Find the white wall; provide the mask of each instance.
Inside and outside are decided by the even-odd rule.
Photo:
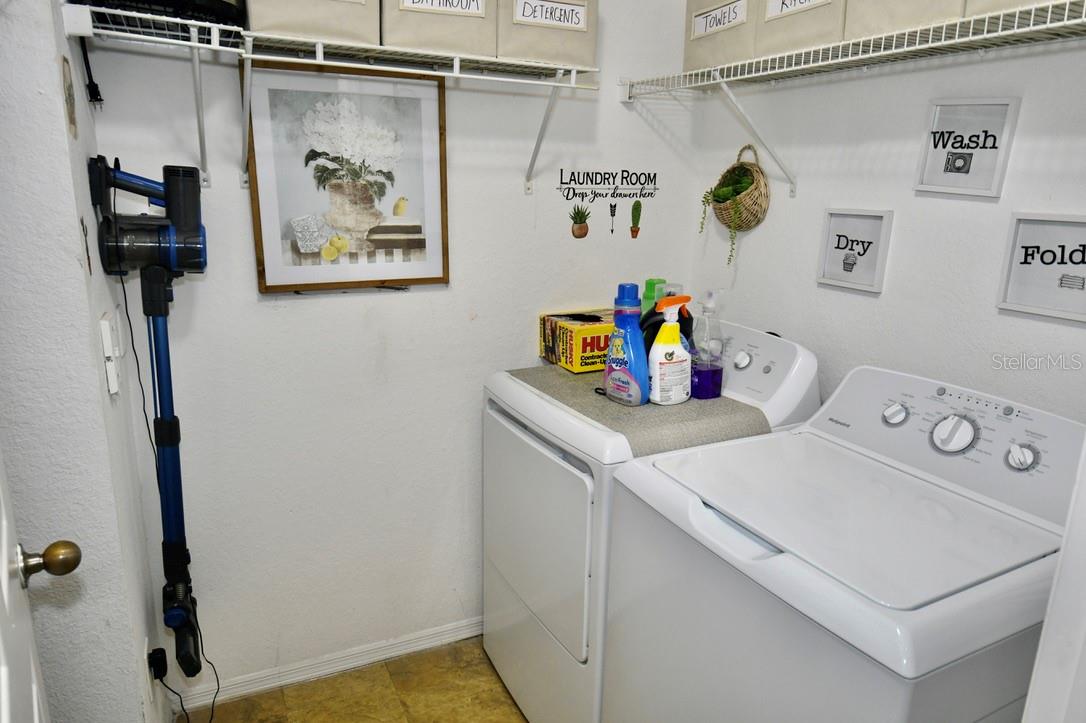
[[[656,103],[632,109],[616,102],[618,74],[643,75],[677,63],[681,53],[682,1],[642,4],[634,14],[622,3],[603,3],[600,94],[563,92],[540,158],[536,195],[524,196],[523,178],[544,106],[546,94],[497,85],[450,84],[447,102],[451,284],[406,292],[265,296],[257,293],[248,194],[238,183],[241,128],[237,69],[229,64],[204,66],[212,185],[202,196],[210,249],[208,274],[178,282],[171,320],[177,407],[183,429],[182,456],[192,568],[209,653],[229,682],[454,622],[473,621],[481,614],[480,409],[482,384],[489,372],[535,363],[538,311],[610,304],[616,283],[656,275],[682,279],[690,267],[688,211],[695,154],[690,144],[690,115]],[[98,48],[91,55],[107,103],[97,119],[99,150],[133,171],[156,176],[164,163],[195,163],[196,135],[186,60]],[[569,236],[568,205],[555,190],[559,167],[657,170],[663,191],[646,205],[639,240],[628,240],[628,203],[611,239],[606,205],[595,205],[590,238],[579,242]],[[158,508],[149,501],[145,508],[149,546],[159,540]],[[210,681],[203,675],[197,688],[205,694]]]
[[[1086,95],[1069,90],[1080,84],[1086,50],[1078,43],[904,64],[745,88],[738,94],[761,131],[799,178],[798,197],[790,199],[782,175],[763,154],[763,166],[774,176],[772,206],[764,224],[740,238],[738,263],[726,269],[727,233],[713,220],[694,260],[696,288],[727,287],[726,315],[741,323],[777,331],[811,348],[819,356],[823,394],[829,394],[851,367],[873,363],[950,381],[1085,421],[1086,371],[1009,371],[993,369],[992,355],[1086,353],[1086,326],[995,309],[1012,212],[1083,213]],[[1021,96],[1022,106],[1002,199],[988,200],[917,194],[912,190],[932,98]],[[880,297],[815,284],[824,210],[830,207],[894,209],[895,218],[885,290]],[[710,151],[691,199],[711,184],[747,136],[720,98],[704,99],[696,137]]]
[[[77,48],[69,48],[59,29],[53,3],[18,0],[0,6],[0,66],[12,71],[0,78],[0,163],[5,170],[0,176],[0,245],[5,250],[0,276],[0,438],[15,507],[17,525],[23,544],[38,550],[56,538],[73,538],[83,549],[83,564],[66,578],[35,577],[29,589],[51,715],[56,723],[168,720],[163,694],[152,698],[146,677],[144,638],[153,625],[154,604],[134,454],[128,402],[112,400],[105,391],[97,324],[102,315],[115,312],[117,286],[105,280],[95,254],[88,269],[80,218],[93,230],[95,223],[89,200],[85,164],[94,147],[94,129],[85,99]],[[71,139],[66,129],[61,80],[61,54],[71,57],[78,111],[78,139]]]

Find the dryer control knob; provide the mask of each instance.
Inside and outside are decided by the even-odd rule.
[[[1035,447],[1028,445],[1011,444],[1008,450],[1006,461],[1011,468],[1017,471],[1027,471],[1035,467],[1039,460],[1039,454]]]
[[[738,351],[735,356],[734,361],[735,369],[742,370],[750,366],[753,360],[751,355],[745,351]]]
[[[893,403],[884,409],[882,416],[886,424],[896,427],[904,423],[909,418],[909,409],[900,403]]]
[[[977,431],[971,421],[964,417],[956,414],[952,414],[941,421],[934,427],[931,433],[932,442],[937,449],[945,453],[954,454],[964,452],[972,445],[976,438]]]

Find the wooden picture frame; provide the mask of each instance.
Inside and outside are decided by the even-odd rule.
[[[268,61],[253,61],[248,172],[259,292],[263,294],[449,283],[445,91],[444,78],[393,71],[298,65]]]
[[[923,149],[918,166],[916,190],[922,192],[998,198],[1001,194],[1008,166],[1021,103],[1019,98],[1005,97],[1001,98],[954,98],[936,99],[931,102]]]
[[[882,293],[888,258],[894,212],[889,210],[827,209],[822,232],[817,283],[877,294]]]
[[[1086,216],[1030,213],[1013,213],[1012,217],[997,307],[1001,309],[1086,323]]]

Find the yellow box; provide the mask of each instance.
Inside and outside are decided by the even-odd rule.
[[[609,338],[614,329],[612,308],[541,315],[539,321],[539,357],[576,373],[605,370]]]

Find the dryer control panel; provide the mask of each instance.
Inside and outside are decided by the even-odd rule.
[[[745,327],[721,321],[721,326],[724,342],[724,390],[740,393],[752,399],[762,402],[768,401],[785,382],[796,361],[799,351],[796,344],[781,338]]]
[[[1063,527],[1078,474],[1086,436],[1085,425],[1007,400],[939,381],[863,366],[851,372],[810,423],[816,429],[932,475],[972,497],[1018,510],[1057,526]]]

